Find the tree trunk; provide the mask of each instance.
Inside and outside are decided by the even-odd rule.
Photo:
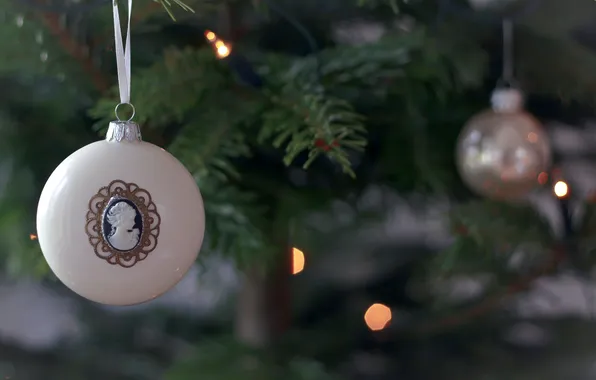
[[[286,250],[279,264],[275,269],[267,273],[256,269],[245,271],[238,300],[235,326],[237,339],[241,342],[252,347],[262,348],[268,345],[286,331],[290,324],[290,298],[289,277],[291,273],[291,264],[290,255]]]

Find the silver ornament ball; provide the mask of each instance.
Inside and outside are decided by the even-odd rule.
[[[492,98],[493,108],[474,116],[466,125],[460,135],[457,147],[457,166],[463,181],[475,192],[492,200],[514,201],[523,199],[540,185],[550,165],[551,159],[551,150],[548,137],[539,121],[530,114],[522,110],[523,98],[517,90],[507,89],[495,91]]]

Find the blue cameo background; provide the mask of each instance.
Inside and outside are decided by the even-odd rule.
[[[137,206],[131,201],[125,198],[114,198],[109,202],[104,211],[102,219],[102,233],[105,240],[112,248],[118,251],[123,252],[129,251],[135,248],[139,243],[143,234],[143,217]]]

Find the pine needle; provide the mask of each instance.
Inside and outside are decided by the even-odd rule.
[[[176,5],[181,8],[185,11],[195,13],[193,9],[189,6],[180,0],[153,0],[160,3],[164,8],[170,17],[175,21],[176,19],[172,11],[173,4],[174,5]]]

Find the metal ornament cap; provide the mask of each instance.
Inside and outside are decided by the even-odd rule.
[[[139,125],[134,122],[130,121],[112,121],[109,125],[108,130],[106,134],[106,141],[109,142],[121,143],[122,142],[142,142],[142,137]]]
[[[514,88],[501,88],[493,91],[491,98],[491,103],[492,107],[495,112],[506,113],[513,113],[518,112],[522,110],[524,106],[524,97],[523,93],[519,90]]]

